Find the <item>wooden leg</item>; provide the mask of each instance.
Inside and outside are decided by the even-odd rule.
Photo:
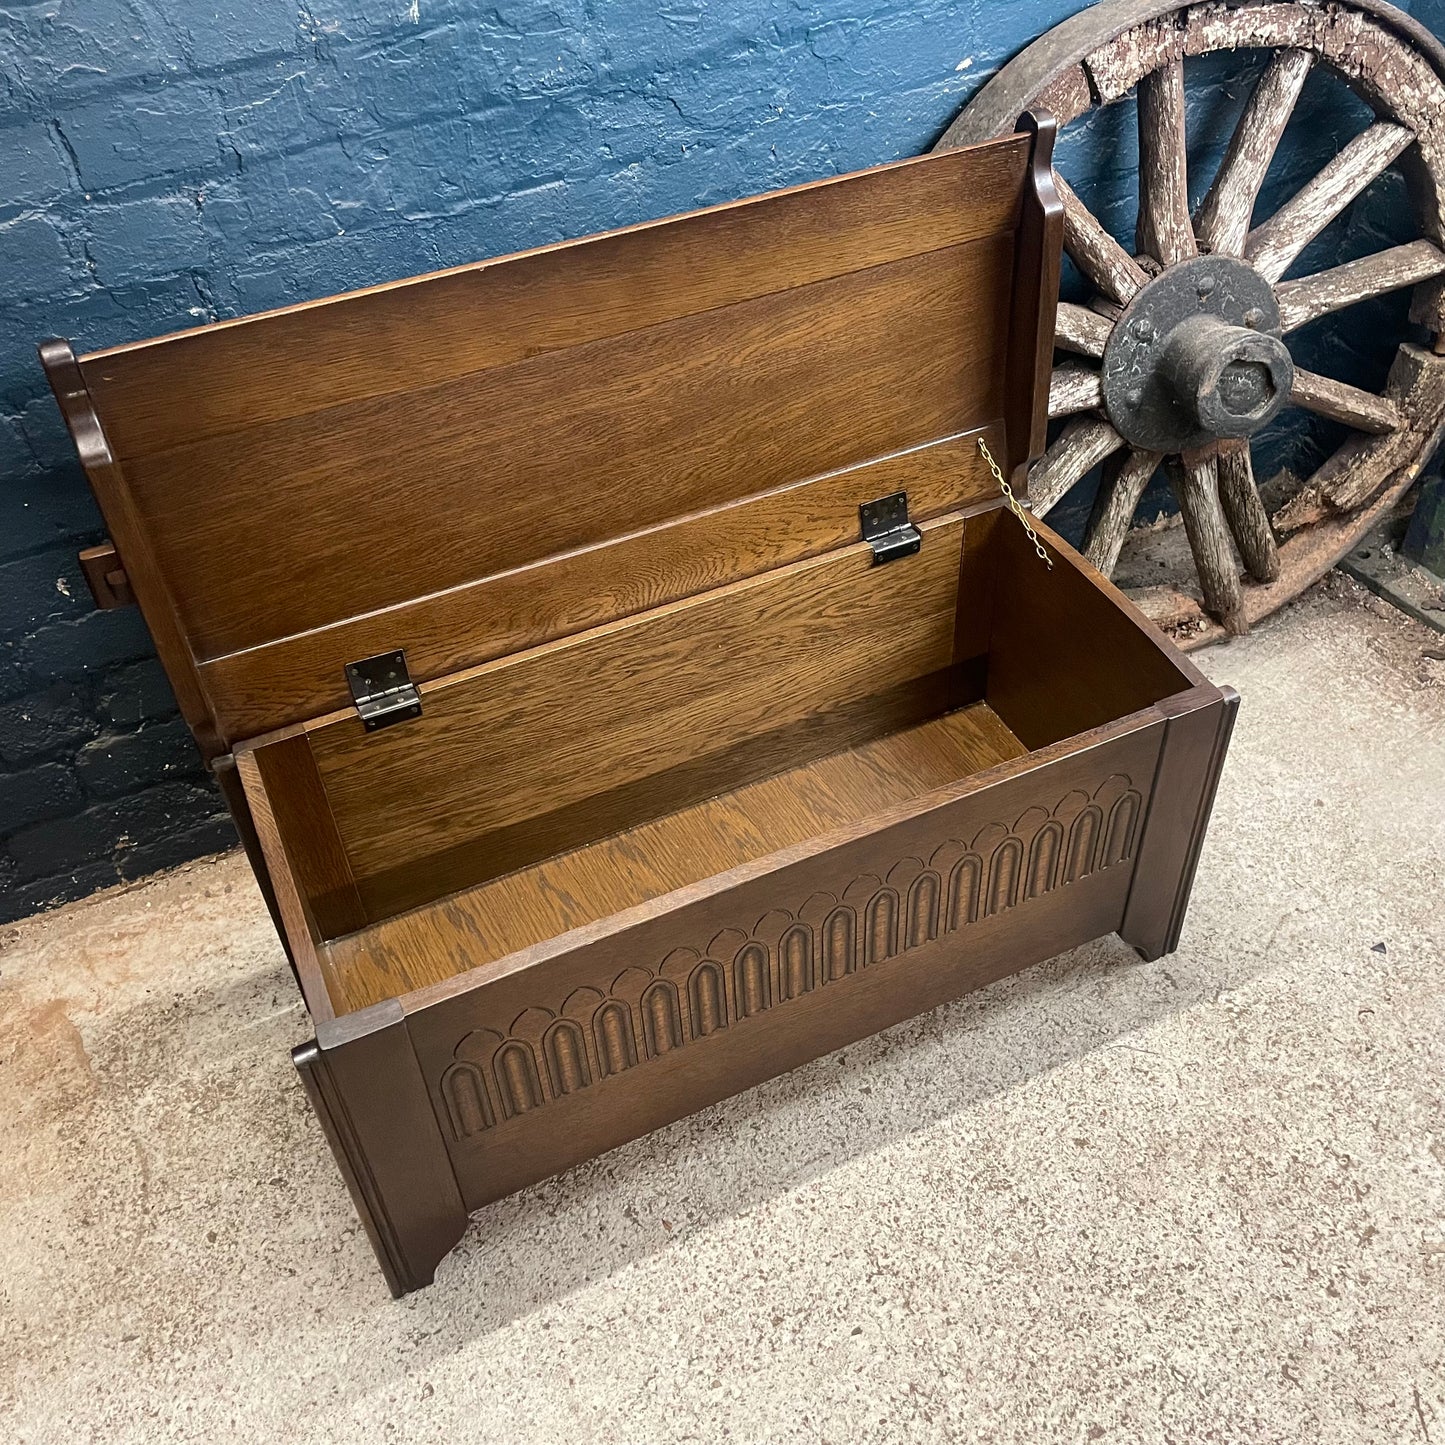
[[[397,1297],[431,1283],[437,1266],[463,1236],[469,1219],[408,1034],[401,1006],[393,1000],[318,1026],[318,1040],[293,1050],[293,1059],[324,1129],[392,1294]]]
[[[1139,847],[1139,859],[1119,935],[1147,960],[1155,959],[1176,949],[1193,884],[1196,868],[1240,699],[1232,688],[1222,688],[1222,697],[1210,687],[1203,702],[1188,693],[1174,703],[1166,728],[1152,796]]]

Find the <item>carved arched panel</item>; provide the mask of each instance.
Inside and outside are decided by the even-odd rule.
[[[620,1000],[608,999],[598,1010],[594,1017],[593,1030],[600,1077],[615,1075],[635,1065],[638,1058],[631,1008]]]
[[[947,929],[955,931],[976,921],[979,917],[984,871],[982,859],[976,853],[968,853],[956,863],[950,875],[948,899]]]
[[[841,979],[855,970],[857,962],[857,918],[853,909],[841,903],[832,910],[824,922],[821,932],[822,948],[822,976],[825,983]]]
[[[1041,896],[1056,887],[1064,837],[1062,824],[1055,820],[1050,820],[1041,826],[1030,844],[1025,894],[1029,898]]]
[[[543,1038],[543,1052],[550,1092],[554,1098],[575,1092],[591,1084],[592,1075],[584,1030],[580,1024],[570,1019],[558,1019],[550,1026]]]
[[[449,1066],[442,1077],[442,1092],[452,1136],[458,1140],[470,1137],[495,1125],[495,1116],[481,1071],[476,1065],[466,1062],[456,1062]]]
[[[908,891],[906,914],[906,948],[918,947],[937,938],[939,930],[941,884],[938,875],[930,869],[921,873],[913,882]]]
[[[493,1069],[503,1118],[511,1118],[540,1106],[543,1100],[540,1080],[534,1055],[531,1048],[521,1040],[509,1039],[498,1050],[494,1059]]]
[[[1064,870],[1064,881],[1073,882],[1090,875],[1098,865],[1098,850],[1103,828],[1102,810],[1095,804],[1089,803],[1075,818],[1070,828]]]
[[[814,946],[812,930],[804,924],[796,923],[783,934],[779,944],[779,1000],[793,1000],[812,990],[815,983]]]
[[[1104,866],[1111,866],[1129,857],[1132,851],[1141,802],[1139,794],[1130,790],[1117,799],[1110,809],[1104,847]]]
[[[1023,862],[1023,845],[1017,837],[1008,836],[996,847],[990,861],[985,913],[992,915],[1012,907],[1018,901]]]
[[[898,951],[899,917],[899,897],[892,888],[880,888],[864,910],[863,945],[863,965],[869,966],[893,957]]]
[[[761,943],[752,942],[747,944],[738,952],[734,966],[734,986],[737,1017],[741,1019],[755,1015],[771,1007],[773,1002],[768,951]]]
[[[693,1039],[701,1039],[728,1026],[727,994],[723,966],[711,960],[704,960],[695,967],[688,981],[688,992],[691,1035]]]
[[[454,1050],[454,1057],[460,1060],[466,1060],[477,1064],[484,1069],[489,1068],[496,1051],[503,1041],[503,1036],[491,1028],[481,1028],[468,1033],[458,1044]]]
[[[580,986],[569,993],[557,1014],[539,1004],[517,1014],[506,1037],[484,1026],[460,1039],[452,1063],[437,1081],[438,1104],[455,1142],[472,1139],[506,1120],[680,1048],[690,1048],[765,1011],[785,1006],[821,986],[842,984],[861,967],[879,965],[939,938],[1125,861],[1137,850],[1144,800],[1122,773],[1106,779],[1091,800],[1076,788],[1050,813],[1033,806],[1018,818],[1014,832],[997,820],[974,831],[971,842],[947,839],[920,856],[904,856],[885,869],[855,878],[837,896],[816,891],[793,913],[779,907],[761,916],[751,932],[730,926],[714,934],[706,953],[675,947],[651,973],[644,967],[626,967],[599,988]]]
[[[670,980],[657,979],[644,991],[641,1002],[645,1046],[649,1058],[654,1058],[681,1046],[684,1038],[678,990]]]

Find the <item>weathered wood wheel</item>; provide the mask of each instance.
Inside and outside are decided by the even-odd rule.
[[[1133,253],[1114,238],[1061,176],[1066,250],[1095,294],[1087,304],[1060,304],[1049,413],[1069,420],[1029,476],[1034,512],[1045,516],[1096,464],[1106,464],[1084,543],[1088,559],[1111,576],[1144,488],[1162,464],[1177,498],[1207,610],[1179,587],[1149,588],[1138,600],[1189,646],[1244,630],[1307,588],[1347,552],[1408,488],[1445,431],[1445,51],[1419,23],[1385,2],[1190,4],[1187,0],[1105,0],[1046,33],[1001,69],[957,117],[937,147],[959,146],[1009,132],[1024,108],[1045,107],[1064,126],[1138,89],[1140,203]],[[1402,342],[1380,395],[1295,366],[1286,337],[1329,312],[1413,284],[1410,320],[1427,328],[1434,346]],[[1370,106],[1376,118],[1273,215],[1255,224],[1253,208],[1308,72],[1316,63],[1330,67]],[[1204,199],[1190,215],[1186,172],[1184,69],[1187,58],[1247,48],[1272,51]],[[1286,273],[1308,244],[1392,163],[1404,172],[1421,238],[1311,275],[1286,280]],[[1344,442],[1270,518],[1255,483],[1250,438],[1290,404],[1352,427]]]

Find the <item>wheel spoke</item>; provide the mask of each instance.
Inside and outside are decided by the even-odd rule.
[[[1108,422],[1095,418],[1077,418],[1068,424],[1033,469],[1029,478],[1029,494],[1036,515],[1043,516],[1093,467],[1124,444],[1121,436]]]
[[[1349,511],[1366,502],[1405,470],[1417,475],[1433,453],[1440,428],[1445,424],[1445,358],[1413,344],[1401,345],[1386,382],[1385,395],[1406,419],[1409,425],[1382,435],[1350,437],[1317,471],[1308,484],[1332,511]]]
[[[1414,283],[1445,271],[1445,253],[1429,241],[1423,239],[1376,253],[1307,277],[1277,284],[1283,331],[1289,332],[1325,314]]]
[[[1385,434],[1399,429],[1405,421],[1396,405],[1389,399],[1319,374],[1296,369],[1290,400],[1292,404],[1372,434]]]
[[[1112,575],[1141,496],[1162,459],[1162,453],[1132,448],[1126,453],[1117,453],[1108,460],[1089,523],[1084,556],[1107,577]]]
[[[1068,184],[1055,172],[1055,186],[1064,205],[1064,246],[1078,267],[1096,288],[1117,302],[1125,305],[1147,280],[1141,267],[1103,227]]]
[[[1101,407],[1103,402],[1102,383],[1099,372],[1091,368],[1075,364],[1066,364],[1055,368],[1052,374],[1049,394],[1048,413],[1051,418],[1062,416]]]
[[[1353,140],[1269,219],[1248,234],[1243,256],[1271,283],[1278,281],[1302,250],[1416,139],[1410,129],[1388,122],[1377,122]]]
[[[1241,635],[1247,628],[1242,605],[1242,588],[1219,499],[1217,463],[1213,453],[1191,453],[1169,464],[1170,479],[1177,497],[1197,567],[1206,607],[1229,632]]]
[[[1101,314],[1076,303],[1060,302],[1057,308],[1055,343],[1058,347],[1088,356],[1101,357],[1112,329],[1112,322]]]
[[[1254,204],[1313,59],[1309,51],[1295,49],[1277,52],[1252,93],[1234,130],[1224,160],[1196,216],[1196,231],[1201,245],[1215,253],[1240,256],[1248,233]]]
[[[1183,72],[1182,61],[1174,60],[1141,78],[1138,86],[1139,170],[1140,201],[1137,234],[1138,249],[1167,266],[1198,254],[1188,208]]]
[[[1250,576],[1260,582],[1269,582],[1278,577],[1280,568],[1277,544],[1254,479],[1250,445],[1247,440],[1221,446],[1217,465],[1220,502],[1225,518]]]

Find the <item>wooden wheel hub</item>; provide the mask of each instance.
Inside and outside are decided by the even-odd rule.
[[[1132,445],[1168,453],[1196,449],[1222,438],[1244,438],[1268,423],[1285,404],[1294,382],[1294,365],[1280,337],[1280,312],[1271,287],[1248,264],[1225,257],[1198,257],[1171,267],[1141,288],[1121,315],[1104,350],[1101,379],[1106,413],[1117,431]]]

